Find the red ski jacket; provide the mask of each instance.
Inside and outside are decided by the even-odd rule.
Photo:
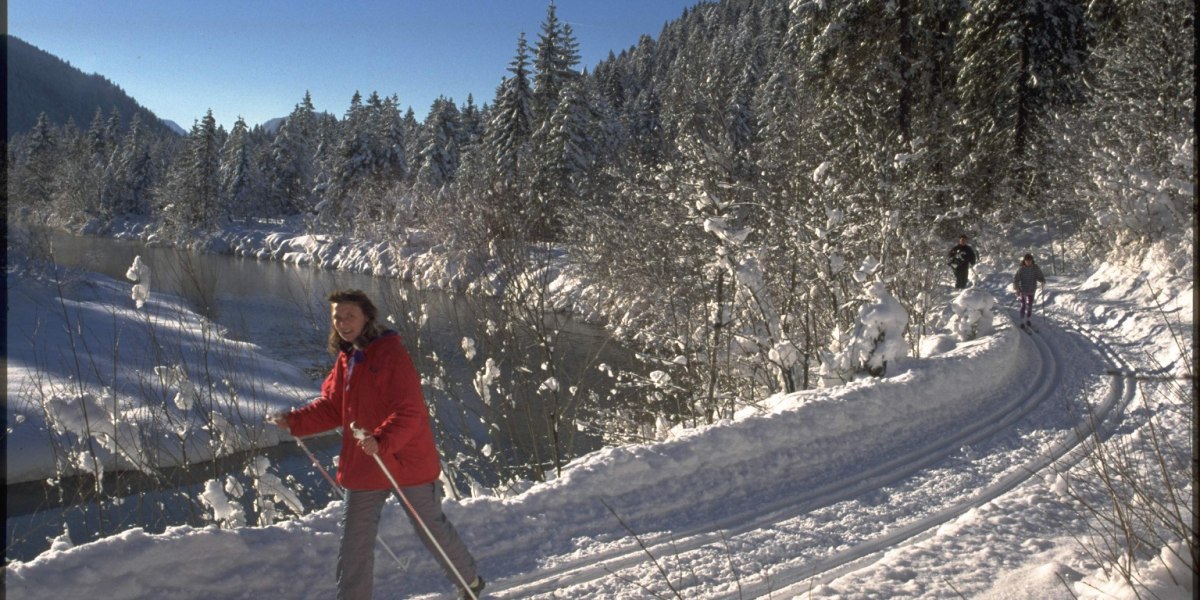
[[[336,364],[322,385],[322,396],[311,403],[288,413],[286,419],[292,434],[298,437],[322,432],[341,426],[343,436],[337,473],[337,481],[346,489],[363,490],[390,489],[391,484],[374,459],[359,448],[350,426],[352,421],[375,437],[379,444],[379,455],[400,486],[422,485],[435,481],[440,476],[440,463],[432,432],[429,413],[421,390],[420,379],[400,338],[395,332],[389,331],[369,343],[366,349],[339,353]]]

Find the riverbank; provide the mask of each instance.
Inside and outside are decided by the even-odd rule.
[[[506,283],[498,260],[486,252],[468,253],[441,242],[428,232],[413,229],[386,240],[362,240],[327,232],[310,232],[303,217],[227,221],[218,229],[193,240],[187,247],[195,251],[276,261],[287,264],[399,279],[419,289],[483,295],[493,297],[502,294]],[[570,262],[568,250],[561,248],[543,249],[538,259],[524,266],[528,272],[508,274],[512,277],[535,276],[547,282],[547,308],[590,324],[607,326],[618,334],[638,320],[640,300],[620,296],[588,278]],[[66,223],[50,219],[51,226],[73,234],[109,237],[155,245],[174,245],[154,222],[144,218],[123,217],[107,222],[95,219],[83,224]]]

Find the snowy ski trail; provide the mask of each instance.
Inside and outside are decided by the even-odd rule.
[[[732,537],[767,528],[776,523],[800,517],[818,508],[835,505],[899,481],[945,458],[964,445],[975,443],[1012,424],[1049,396],[1057,382],[1055,365],[1043,343],[1036,347],[1041,357],[1037,364],[1039,371],[1033,379],[1041,384],[1029,395],[1001,405],[994,413],[947,438],[882,460],[864,471],[854,473],[793,497],[784,498],[769,506],[759,505],[753,512],[728,516],[720,521],[698,526],[689,532],[673,532],[670,538],[655,543],[644,550],[637,548],[615,551],[556,569],[554,574],[537,573],[533,582],[505,581],[513,595],[500,597],[533,597],[551,593],[565,584],[578,585],[588,580],[606,576],[628,565],[641,565],[648,560],[646,551],[655,556],[690,551],[721,541],[722,537]],[[846,550],[821,560],[815,565],[796,568],[787,573],[777,573],[771,578],[776,584],[791,583],[836,569],[877,551],[899,543],[916,533],[940,523],[944,519],[924,520],[878,538],[863,541]],[[948,513],[947,519],[966,510],[960,505],[947,508],[939,516]],[[753,592],[755,588],[743,586],[743,592]]]
[[[1056,472],[1063,471],[1083,458],[1083,442],[1094,434],[1093,427],[1103,432],[1111,429],[1119,420],[1124,408],[1132,401],[1136,393],[1136,386],[1128,378],[1106,377],[1109,381],[1109,388],[1103,399],[1082,418],[1065,438],[1052,444],[1022,464],[1010,465],[1007,470],[995,474],[994,482],[972,495],[965,495],[961,500],[947,504],[935,513],[903,527],[895,533],[869,540],[851,550],[813,567],[810,574],[777,591],[785,597],[807,591],[815,581],[827,582],[871,559],[874,555],[910,541],[928,537],[936,527],[985,504],[1045,473],[1052,465]],[[1066,331],[1056,331],[1050,338],[1057,344],[1074,334],[1077,339],[1086,338],[1087,342],[1079,346],[1097,348],[1109,365],[1124,365],[1119,357],[1102,339],[1068,327]],[[1027,338],[1036,345],[1043,361],[1051,361],[1056,372],[1068,363],[1065,353],[1039,335]],[[1042,386],[1036,399],[1037,403],[1050,402],[1061,389],[1061,379],[1056,379],[1054,386]],[[999,427],[989,428],[987,433],[997,433],[1012,426],[1014,420],[1009,420]],[[1089,398],[1082,398],[1084,406],[1090,406]],[[1095,374],[1106,373],[1098,369]]]
[[[1039,336],[1019,336],[1019,343],[1036,357],[1020,378],[1036,384],[983,414],[945,439],[923,440],[896,454],[873,457],[876,462],[806,490],[801,485],[785,490],[781,497],[756,499],[748,510],[739,511],[686,528],[639,535],[644,548],[632,542],[541,568],[530,573],[494,579],[488,584],[490,598],[621,597],[620,587],[631,593],[644,585],[643,591],[673,598],[674,592],[658,584],[669,577],[682,597],[687,597],[686,573],[661,575],[655,562],[695,563],[701,554],[714,554],[716,563],[737,544],[753,545],[752,540],[777,528],[797,529],[818,524],[845,528],[847,536],[831,536],[837,543],[807,546],[801,555],[774,566],[767,577],[751,573],[731,576],[729,597],[791,597],[871,562],[879,553],[928,535],[940,525],[985,504],[1041,474],[1056,461],[1075,462],[1080,456],[1069,456],[1091,432],[1091,422],[1075,414],[1090,406],[1093,419],[1108,428],[1135,394],[1135,387],[1121,378],[1108,377],[1108,390],[1093,407],[1090,394],[1079,382],[1124,364],[1102,339],[1078,329],[1047,322]],[[914,492],[945,478],[946,463],[962,462],[955,455],[962,449],[991,443],[1000,446],[1016,444],[1024,452],[1011,452],[962,483],[956,493],[939,490],[932,496]],[[1069,432],[1031,451],[1014,430],[1022,428],[1038,430],[1048,414]],[[883,498],[872,517],[875,526],[859,524],[863,502],[857,499],[874,494]],[[658,517],[670,521],[672,509],[666,509]]]

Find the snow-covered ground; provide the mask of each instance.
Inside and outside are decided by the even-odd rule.
[[[205,460],[217,450],[228,452],[278,443],[279,432],[262,424],[263,413],[290,407],[314,395],[310,378],[293,366],[262,356],[255,345],[228,339],[223,332],[190,310],[182,298],[153,293],[152,283],[144,306],[136,308],[142,284],[120,282],[92,273],[70,273],[57,281],[50,277],[30,278],[20,270],[9,270],[6,281],[9,302],[7,317],[7,483],[44,479],[57,473],[56,461],[70,460],[45,442],[48,427],[97,440],[95,451],[74,459],[79,469],[100,473],[117,468],[158,468]],[[216,384],[211,390],[196,384],[203,375]],[[89,384],[104,381],[103,388]]]
[[[1175,375],[1191,372],[1180,348],[1192,347],[1193,286],[1189,269],[1160,272],[1152,256],[1143,269],[1105,265],[1088,277],[1051,277],[1049,299],[1034,335],[1012,328],[1005,303],[996,306],[995,332],[964,343],[947,335],[926,345],[935,355],[891,363],[887,378],[781,396],[714,426],[674,431],[665,442],[601,450],[575,461],[560,477],[508,498],[482,497],[446,502],[446,511],[473,550],[488,581],[487,598],[1072,598],[1131,597],[1130,591],[1107,579],[1075,539],[1085,531],[1080,508],[1066,493],[1072,481],[1091,476],[1079,452],[1090,414],[1114,437],[1145,435],[1144,422],[1153,413],[1189,452],[1192,405],[1152,393],[1158,383],[1108,375],[1109,370]],[[120,356],[87,369],[139,364],[108,398],[134,399],[137,386],[159,390],[159,403],[182,423],[198,407],[181,384],[153,367],[193,363],[200,355],[227,355],[229,387],[251,407],[240,415],[248,423],[314,392],[296,368],[261,358],[254,347],[230,342],[204,328],[176,299],[151,294],[144,309],[114,309],[118,296],[128,300],[132,284],[86,276],[63,291],[9,272],[8,471],[33,479],[53,473],[53,456],[41,456],[22,436],[46,426],[42,415],[18,402],[40,366],[62,362],[33,352],[32,336],[56,335],[52,348],[80,347],[89,336],[54,329],[46,311],[66,311],[99,341],[123,330]],[[331,598],[340,503],[306,516],[264,527],[178,527],[157,535],[134,530],[74,547],[65,539],[32,561],[7,564],[5,588],[8,598],[74,598],[101,591],[110,598]],[[382,535],[401,563],[379,552],[376,569],[377,598],[444,598],[451,588],[412,532],[397,502],[385,507]],[[1191,570],[1169,561],[1147,563],[1143,574],[1160,598],[1192,598]],[[184,339],[182,355],[165,360],[141,342],[155,314],[157,330]],[[997,291],[1009,276],[997,273],[983,287]],[[276,240],[278,248],[303,248],[304,239]],[[169,459],[146,452],[124,459],[159,462]],[[198,450],[210,444],[196,426]],[[97,451],[107,465],[123,458]],[[169,441],[179,430],[157,432]]]

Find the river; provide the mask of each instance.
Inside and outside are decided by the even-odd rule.
[[[426,386],[426,396],[435,409],[444,459],[476,453],[490,430],[495,460],[490,467],[469,460],[459,467],[485,486],[531,474],[553,454],[544,417],[502,418],[486,425],[476,416],[485,410],[470,383],[476,369],[463,356],[462,339],[484,337],[482,329],[504,317],[495,302],[438,291],[419,290],[393,279],[224,255],[198,253],[110,238],[73,236],[54,232],[48,234],[56,263],[121,279],[137,255],[150,266],[153,276],[151,291],[185,297],[193,309],[222,327],[228,337],[256,344],[270,357],[292,364],[312,375],[314,396],[332,361],[324,348],[329,315],[325,296],[333,289],[357,288],[367,292],[402,333],[419,371],[427,378],[440,372],[441,386]],[[336,496],[308,458],[290,443],[183,469],[171,469],[154,478],[135,473],[105,474],[105,498],[98,502],[91,498],[95,483],[88,478],[64,477],[53,485],[43,482],[6,485],[6,559],[29,560],[50,546],[49,539],[68,529],[75,544],[139,526],[155,533],[175,524],[203,525],[205,507],[196,500],[206,480],[220,473],[237,475],[253,455],[267,455],[279,476],[289,479],[309,510],[323,507]],[[545,315],[553,333],[558,376],[578,388],[575,397],[596,399],[609,409],[626,400],[613,392],[611,380],[595,367],[602,362],[622,369],[633,365],[633,355],[615,345],[603,329],[554,315]],[[558,443],[566,456],[577,456],[601,446],[600,436],[581,427]],[[332,434],[307,441],[327,469],[337,452],[341,439]],[[580,405],[563,408],[558,418],[571,418]],[[546,407],[532,404],[534,413]]]

